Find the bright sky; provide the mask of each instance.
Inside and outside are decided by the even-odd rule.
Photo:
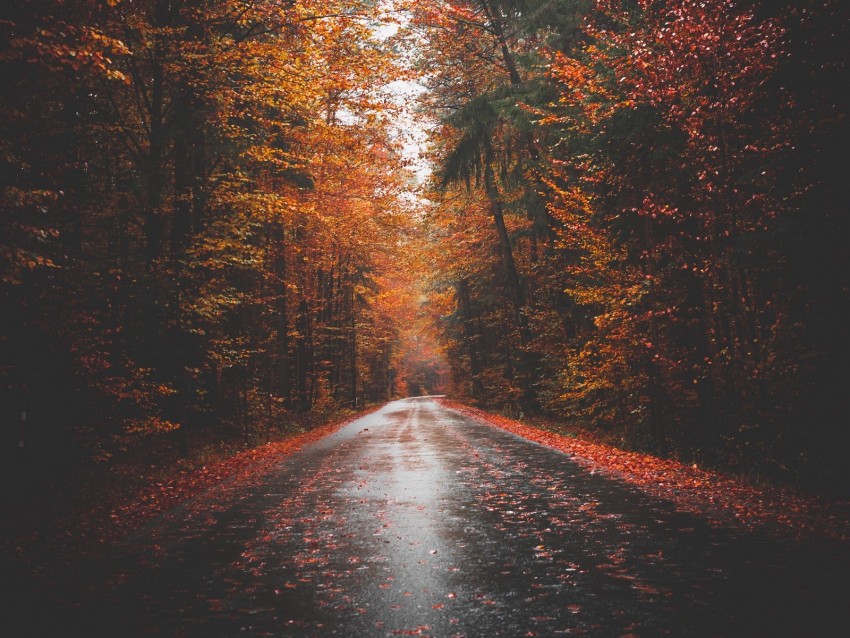
[[[417,184],[423,184],[431,174],[431,168],[424,156],[424,148],[427,138],[427,129],[434,124],[426,120],[424,115],[417,111],[419,98],[426,88],[417,82],[408,80],[397,80],[387,84],[384,89],[399,108],[399,113],[395,125],[397,136],[402,145],[402,156],[412,162]],[[376,34],[380,40],[385,41],[397,34],[401,27],[408,22],[407,16],[396,10],[395,0],[386,0],[383,4],[384,11],[393,18],[377,27]]]

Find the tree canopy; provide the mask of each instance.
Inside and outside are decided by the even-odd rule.
[[[132,447],[171,446],[186,455],[193,444],[237,431],[247,440],[269,432],[291,417],[412,394],[446,391],[517,415],[546,414],[585,425],[635,448],[842,490],[850,485],[845,465],[850,307],[847,170],[848,9],[839,1],[697,0],[330,0],[65,0],[21,0],[0,9],[0,342],[4,467],[21,446],[56,467],[113,459]],[[430,181],[419,185],[400,121],[426,131]],[[394,84],[417,81],[424,88],[413,121]]]

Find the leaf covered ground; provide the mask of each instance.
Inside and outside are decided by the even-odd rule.
[[[850,501],[821,499],[785,488],[761,488],[748,484],[744,479],[672,460],[620,449],[579,436],[560,434],[443,398],[443,404],[481,423],[507,430],[525,438],[569,454],[576,461],[590,470],[619,479],[654,496],[671,501],[681,510],[701,515],[718,524],[734,523],[749,528],[762,528],[771,533],[798,539],[820,537],[841,542],[850,541]]]
[[[121,538],[157,517],[207,490],[229,480],[242,480],[270,472],[287,456],[296,452],[306,445],[333,433],[351,421],[377,410],[380,406],[375,407],[326,423],[266,444],[223,457],[204,465],[173,472],[170,477],[147,484],[129,497],[110,498],[110,486],[103,486],[100,493],[93,492],[87,497],[91,502],[81,504],[59,518],[48,528],[36,523],[4,540],[19,561],[36,566],[44,561],[44,556],[61,556],[69,563],[94,551],[99,547]],[[26,525],[26,521],[18,521],[18,530]]]

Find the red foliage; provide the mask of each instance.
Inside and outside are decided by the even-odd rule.
[[[763,489],[748,484],[739,478],[675,461],[620,449],[604,444],[549,431],[446,399],[440,399],[444,405],[482,424],[503,429],[528,439],[569,454],[573,460],[591,471],[626,482],[653,496],[673,502],[678,509],[705,517],[715,524],[737,524],[749,529],[761,529],[780,536],[801,539],[808,537],[823,537],[844,542],[850,539],[850,501],[830,501],[779,488]]]

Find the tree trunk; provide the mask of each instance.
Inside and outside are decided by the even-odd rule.
[[[467,346],[470,358],[470,370],[472,381],[471,386],[472,396],[479,399],[483,394],[483,386],[481,376],[481,369],[478,354],[478,335],[475,334],[474,322],[474,318],[472,314],[468,280],[467,278],[462,278],[458,285],[458,289],[463,315],[464,331],[466,336]]]
[[[351,401],[352,407],[357,408],[358,404],[357,388],[358,384],[357,355],[356,312],[355,314],[354,294],[353,285],[349,294],[351,295],[350,312],[350,348],[351,384],[350,388],[351,392]]]
[[[185,91],[180,95],[176,108],[174,138],[174,202],[171,227],[171,249],[173,258],[177,260],[184,250],[188,247],[192,224],[193,185],[194,177],[191,172],[196,168],[192,160],[192,126],[190,110],[191,106],[191,95]]]
[[[165,187],[165,168],[167,141],[167,134],[165,118],[165,78],[164,49],[161,39],[161,35],[157,34],[152,53],[150,86],[149,115],[149,143],[145,166],[146,178],[146,206],[144,220],[144,229],[148,266],[152,269],[161,252],[163,221],[162,200]],[[169,26],[171,16],[170,3],[161,0],[156,4],[153,22],[156,28]]]
[[[498,234],[501,258],[513,307],[516,322],[520,335],[521,344],[524,348],[530,340],[527,321],[524,311],[525,299],[524,294],[516,267],[510,238],[504,221],[503,208],[501,197],[495,182],[492,169],[488,160],[484,172],[485,187],[491,206],[491,212]]]
[[[297,360],[297,385],[299,405],[299,409],[303,411],[307,411],[312,407],[310,400],[308,382],[310,366],[310,356],[311,354],[309,346],[310,314],[309,307],[306,299],[301,299],[299,304],[298,325]]]
[[[207,178],[207,159],[206,134],[200,129],[196,134],[193,156],[194,168],[193,172],[194,180],[192,184],[192,232],[196,235],[202,232],[206,226],[206,207],[209,196]]]
[[[278,394],[284,399],[284,404],[287,409],[291,408],[291,386],[289,353],[290,349],[287,301],[287,278],[285,247],[285,230],[281,222],[276,222],[273,226],[272,238],[274,255],[273,266],[276,282],[276,300],[278,344],[277,369],[278,383]]]
[[[502,22],[501,16],[496,13],[496,9],[486,0],[480,0],[480,6],[490,22],[491,28],[497,39],[502,57],[511,80],[511,84],[518,85],[523,83],[516,62],[509,46],[505,32],[505,27]]]
[[[650,220],[647,218],[644,224],[644,241],[647,253],[646,272],[649,283],[648,299],[649,303],[649,334],[650,344],[646,357],[646,368],[649,379],[649,392],[650,432],[656,451],[662,454],[666,453],[667,443],[667,434],[662,412],[664,388],[658,364],[655,357],[660,348],[660,335],[656,314],[658,307],[654,265],[652,253],[653,249],[653,234]]]

